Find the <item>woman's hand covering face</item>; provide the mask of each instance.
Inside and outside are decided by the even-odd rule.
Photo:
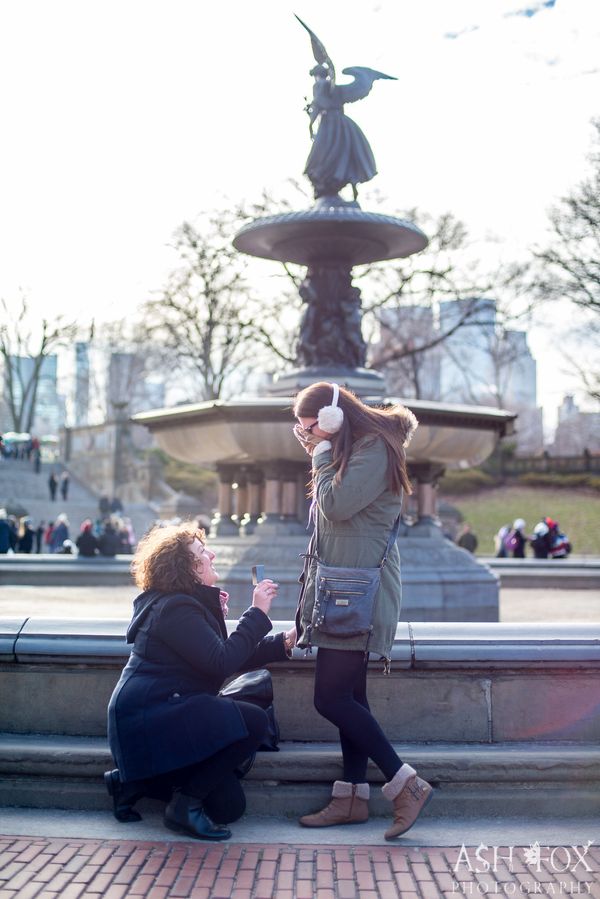
[[[300,424],[296,424],[293,429],[294,435],[309,455],[312,455],[315,447],[321,442],[328,438],[321,436],[319,436],[304,429]]]

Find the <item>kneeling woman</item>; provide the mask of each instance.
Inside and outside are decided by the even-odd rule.
[[[266,637],[273,626],[268,614],[278,586],[266,578],[254,590],[251,607],[244,612],[235,631],[228,637],[225,622],[228,596],[215,586],[218,576],[213,565],[215,554],[205,546],[204,533],[191,524],[153,529],[139,544],[131,567],[137,584],[143,591],[134,602],[134,614],[127,632],[127,642],[133,644],[131,655],[109,702],[107,736],[118,769],[105,773],[105,782],[113,799],[115,816],[122,821],[140,820],[132,805],[144,795],[170,799],[165,811],[165,826],[201,839],[224,840],[232,835],[224,825],[238,819],[245,811],[245,797],[235,769],[256,750],[266,735],[267,717],[261,707],[217,696],[225,680],[239,671],[286,659],[295,641],[295,631]]]

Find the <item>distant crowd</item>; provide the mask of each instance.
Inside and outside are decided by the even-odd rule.
[[[539,559],[556,558],[565,558],[572,552],[572,546],[567,536],[560,527],[558,521],[548,517],[544,517],[535,525],[531,534],[525,534],[526,522],[520,518],[515,520],[512,526],[506,525],[501,527],[495,537],[495,543],[496,557],[501,558],[505,557],[522,558],[526,556],[527,545],[531,547],[534,557]]]
[[[13,515],[8,515],[5,509],[0,509],[0,554],[13,553],[47,553],[73,555],[76,551],[80,556],[87,557],[100,556],[113,557],[118,554],[131,554],[137,541],[129,518],[112,515],[104,519],[86,519],[80,524],[77,535],[73,537],[69,520],[65,513],[59,514],[53,521],[40,521],[36,526],[28,516],[19,519]]]
[[[66,513],[62,512],[50,520],[41,520],[36,523],[30,515],[19,516],[7,513],[6,509],[0,508],[0,554],[18,553],[22,554],[43,553],[77,555],[84,557],[102,556],[113,557],[118,554],[132,554],[136,545],[136,539],[130,519],[123,515],[124,509],[119,497],[110,498],[103,495],[99,499],[97,519],[85,518],[74,532]],[[34,469],[38,474],[41,469],[41,447],[39,438],[22,435],[0,435],[0,460],[33,460]],[[47,483],[50,502],[55,503],[61,497],[64,503],[69,502],[70,478],[68,471],[59,471],[53,468],[49,473]]]
[[[568,537],[560,527],[557,521],[549,517],[544,517],[535,526],[531,534],[526,533],[526,523],[524,519],[518,517],[512,525],[506,524],[502,526],[494,537],[494,546],[496,558],[525,558],[527,554],[527,546],[531,548],[534,557],[538,559],[556,559],[565,558],[572,552],[572,547]],[[464,524],[455,540],[458,545],[472,553],[476,551],[478,544],[477,536],[473,532],[469,524]]]
[[[11,510],[0,507],[0,555],[13,554],[57,554],[78,556],[83,558],[106,557],[134,553],[137,541],[131,519],[125,515],[122,500],[117,496],[102,495],[99,499],[97,515],[88,517],[73,527],[66,512],[62,511],[56,515],[50,514],[46,520],[36,520],[29,514],[20,515],[10,514]],[[40,442],[38,438],[27,435],[0,435],[0,461],[18,460],[33,461],[34,469],[40,473]],[[50,504],[69,503],[71,482],[69,472],[53,464],[46,480]],[[156,520],[151,526],[164,526],[181,523],[180,519]],[[210,519],[203,516],[197,521],[199,527],[210,528]]]
[[[0,433],[0,460],[20,460],[33,461],[34,472],[39,473],[41,470],[41,445],[40,440],[36,437],[29,437],[25,440],[13,440]]]
[[[110,513],[110,507],[123,507],[119,500],[107,501],[109,512],[107,517],[99,517],[94,521],[88,517],[81,524],[74,540],[66,513],[59,514],[54,521],[40,521],[36,527],[28,515],[21,518],[7,514],[5,509],[0,508],[0,554],[15,553],[31,554],[48,553],[78,556],[88,558],[96,556],[113,557],[119,554],[133,554],[136,544],[136,538],[130,518]],[[181,524],[183,519],[177,518],[156,520],[150,527],[162,527]],[[211,527],[209,516],[200,515],[197,519],[198,528],[207,530]],[[103,497],[100,502],[102,509],[107,510]]]

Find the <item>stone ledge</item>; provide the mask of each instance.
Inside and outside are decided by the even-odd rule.
[[[587,742],[600,739],[600,634],[594,625],[545,624],[532,626],[473,623],[399,623],[392,658],[391,676],[383,676],[381,660],[371,659],[368,696],[376,717],[392,741],[493,743],[553,741]],[[129,651],[124,638],[126,621],[53,621],[26,619],[0,623],[0,647],[5,649],[0,665],[0,732],[103,736],[106,732],[106,707]],[[283,740],[334,740],[337,731],[313,709],[315,653],[308,656],[297,650],[293,659],[271,666],[277,711]],[[291,622],[274,622],[274,631],[286,629]]]
[[[479,622],[399,622],[391,657],[395,668],[498,667],[580,667],[600,668],[600,631],[595,624],[540,623],[528,624],[518,623],[506,624]],[[38,619],[25,618],[0,620],[0,660],[4,662],[63,665],[88,663],[121,666],[130,653],[124,637],[128,621],[123,619]],[[310,655],[295,649],[293,661],[282,665],[314,665],[316,650]],[[274,621],[273,633],[290,628],[292,621]],[[235,629],[237,621],[228,621],[228,630]]]
[[[435,817],[471,817],[474,813],[501,817],[594,815],[597,811],[597,798],[600,785],[600,748],[598,744],[522,745],[436,744],[396,743],[395,747],[401,757],[413,764],[436,788],[436,800],[428,813]],[[113,765],[105,740],[92,738],[3,734],[0,738],[0,804],[33,807],[109,809],[110,805],[101,780],[102,772]],[[339,745],[332,743],[283,743],[279,753],[260,753],[245,782],[249,813],[262,814],[298,815],[314,809],[328,798],[331,782],[342,777]],[[377,787],[384,781],[381,773],[370,764],[368,778],[372,785],[371,812],[377,815],[389,815],[389,807]],[[159,804],[143,801],[139,808],[157,808]]]
[[[0,584],[7,585],[62,586],[66,584],[73,586],[129,586],[135,587],[129,570],[132,559],[132,555],[121,555],[114,557],[104,557],[86,558],[56,554],[48,554],[34,555],[27,557],[21,554],[5,556],[0,559]]]
[[[435,782],[478,782],[482,780],[510,783],[562,781],[568,768],[570,781],[600,781],[600,745],[596,743],[509,743],[497,744],[457,743],[397,743],[393,744],[399,756],[408,760],[427,778]],[[113,765],[106,740],[102,738],[49,735],[1,733],[0,738],[0,773],[5,774],[25,774],[79,776],[98,776]],[[290,782],[318,782],[341,777],[341,752],[337,742],[281,742],[279,752],[259,752],[247,780],[273,779]],[[384,779],[378,768],[369,762],[369,782],[382,784]]]
[[[504,558],[486,555],[477,555],[476,559],[497,571],[508,569],[565,571],[581,569],[595,571],[600,574],[600,555],[572,555],[567,558],[557,559],[538,559],[528,556],[523,559],[511,557]]]
[[[584,743],[600,739],[599,688],[598,668],[588,668],[584,665],[554,670],[546,668],[485,668],[450,669],[430,667],[422,670],[392,669],[391,676],[384,676],[378,663],[369,676],[369,701],[376,717],[392,742],[452,742],[487,743],[561,741]],[[39,733],[99,737],[106,736],[106,709],[120,671],[116,666],[16,664],[0,667],[0,731],[9,733]],[[272,666],[275,703],[283,741],[328,741],[336,739],[336,729],[313,708],[314,672],[311,665],[292,661]]]

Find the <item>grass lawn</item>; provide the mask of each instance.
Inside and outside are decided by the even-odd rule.
[[[494,553],[493,536],[503,524],[511,523],[520,516],[526,521],[526,532],[531,533],[534,526],[542,517],[549,516],[557,520],[571,541],[575,555],[600,555],[600,495],[578,490],[554,490],[547,488],[531,488],[511,486],[490,490],[485,490],[473,495],[456,497],[445,494],[441,497],[458,508],[479,539],[477,554],[489,555]],[[528,554],[532,555],[530,548]]]

